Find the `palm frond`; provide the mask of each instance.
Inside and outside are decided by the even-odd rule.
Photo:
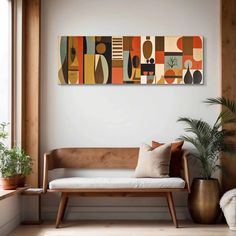
[[[209,141],[211,137],[210,135],[212,131],[212,129],[210,125],[206,122],[202,120],[198,120],[184,117],[180,117],[178,120],[178,121],[183,122],[187,124],[187,126],[185,129],[186,132],[190,132],[196,135],[197,138],[201,144],[202,145],[204,146],[208,144],[208,140]]]
[[[234,114],[229,110],[223,110],[225,111],[221,111],[217,118],[215,124],[213,125],[217,128],[221,128],[220,127],[226,124],[232,124],[230,123],[235,124],[236,122],[236,118],[235,114]]]
[[[236,114],[236,106],[235,102],[227,98],[221,97],[217,97],[219,98],[209,98],[204,101],[204,103],[206,103],[210,105],[221,105],[229,109],[232,113]]]

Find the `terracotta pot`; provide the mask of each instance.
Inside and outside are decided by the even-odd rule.
[[[24,187],[25,185],[25,176],[21,174],[17,174],[16,176],[17,182],[17,186],[20,187]]]
[[[208,224],[215,223],[218,217],[220,210],[219,206],[220,194],[220,190],[219,183],[217,179],[203,180],[205,179],[194,179],[191,188],[191,192],[188,199],[188,205],[191,216],[194,222],[204,224]]]
[[[13,190],[17,188],[17,178],[15,177],[10,177],[8,178],[0,178],[1,184],[3,189],[6,190]]]

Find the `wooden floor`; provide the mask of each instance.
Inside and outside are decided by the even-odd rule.
[[[54,228],[54,222],[45,222],[41,225],[35,225],[31,226],[23,225],[19,226],[15,231],[10,234],[12,236],[23,236],[27,235],[32,236],[70,236],[74,235],[85,236],[155,236],[221,236],[236,236],[236,231],[230,231],[227,226],[223,224],[211,225],[202,225],[194,224],[190,222],[180,222],[180,228],[176,229],[171,222],[149,221],[69,221],[64,223],[63,223],[61,228],[57,229]]]

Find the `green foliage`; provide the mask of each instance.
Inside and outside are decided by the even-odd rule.
[[[235,107],[235,103],[225,98],[210,98],[204,102],[212,105],[217,104],[224,106],[225,108],[218,116],[213,126],[202,120],[193,119],[186,117],[182,117],[178,119],[179,122],[183,122],[188,126],[184,129],[188,133],[192,133],[192,135],[183,135],[178,139],[191,143],[197,150],[193,153],[193,157],[200,161],[202,169],[201,176],[205,179],[210,179],[215,171],[221,167],[218,164],[219,154],[222,152],[235,152],[236,148],[234,142],[230,138],[234,136],[236,132],[235,128],[236,120]],[[231,125],[230,129],[226,129],[225,126],[230,125]]]
[[[4,122],[2,123],[0,123],[0,151],[4,150],[5,148],[4,142],[8,136],[8,131],[7,133],[6,128],[8,124]]]
[[[17,163],[17,156],[13,153],[12,153],[11,149],[6,149],[3,151],[1,151],[0,158],[0,169],[1,177],[6,178],[15,176],[17,172],[16,173]]]
[[[4,142],[8,136],[8,132],[7,134],[6,128],[8,124],[6,123],[0,123],[0,171],[1,177],[6,178],[15,176],[17,174],[22,174],[26,176],[30,174],[32,170],[32,158],[28,155],[25,152],[25,151],[17,147],[9,148],[4,144]]]
[[[15,149],[17,156],[17,173],[20,174],[24,175],[25,176],[29,175],[32,171],[32,158],[28,155],[25,153],[25,151],[16,147],[13,149]]]

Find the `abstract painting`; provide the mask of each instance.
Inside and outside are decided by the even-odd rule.
[[[203,37],[199,36],[63,36],[59,38],[59,61],[58,80],[59,84],[151,84],[161,85],[164,84],[203,84]]]

